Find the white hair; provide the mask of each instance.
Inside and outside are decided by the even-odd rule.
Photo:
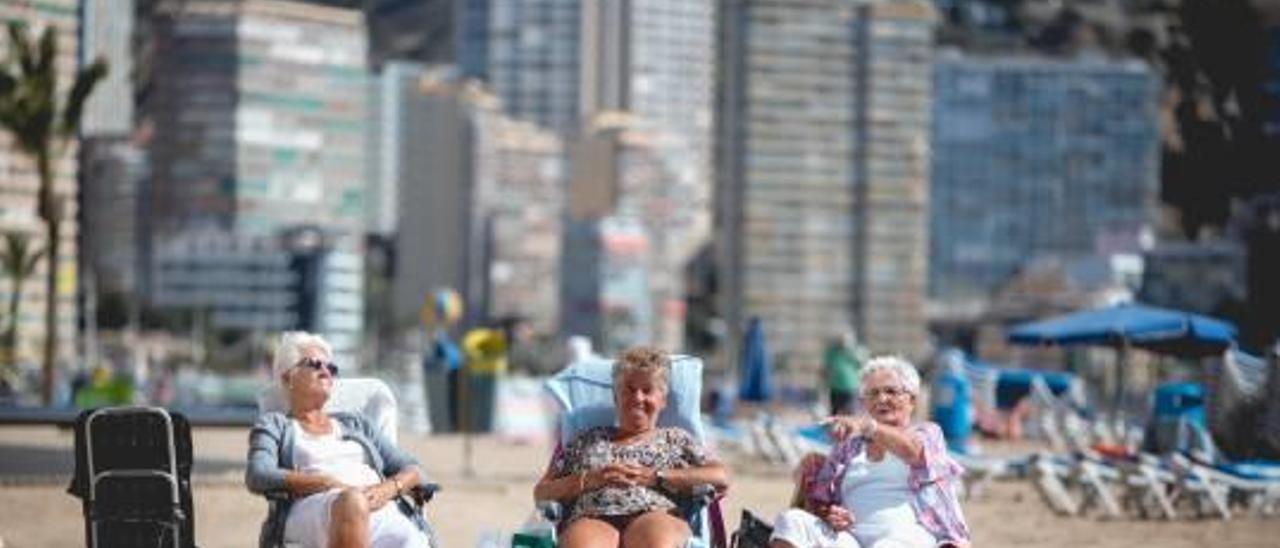
[[[282,333],[273,360],[272,371],[275,382],[282,385],[284,375],[302,360],[304,352],[308,350],[317,350],[323,353],[326,359],[332,359],[332,347],[324,338],[319,335],[301,331],[291,331]]]
[[[919,396],[921,382],[919,374],[913,364],[902,357],[890,355],[872,357],[862,368],[861,375],[864,379],[875,371],[888,371],[894,374],[901,384],[902,388],[914,396]]]

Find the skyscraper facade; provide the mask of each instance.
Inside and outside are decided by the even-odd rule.
[[[107,61],[109,68],[108,76],[100,82],[86,104],[81,126],[81,134],[85,136],[120,135],[130,133],[133,128],[133,56],[132,45],[135,11],[134,0],[83,0],[81,59],[86,64],[99,57]]]
[[[928,144],[931,91],[932,30],[937,15],[928,3],[842,0],[741,0],[722,3],[719,55],[716,238],[720,277],[719,307],[730,328],[730,343],[736,342],[750,317],[762,318],[771,351],[783,356],[797,371],[817,369],[824,340],[851,328],[875,351],[918,355],[925,350],[924,299],[927,260]]]
[[[152,20],[155,54],[147,117],[155,125],[150,147],[152,173],[145,190],[144,232],[149,235],[148,253],[170,239],[184,240],[187,232],[225,231],[233,241],[273,237],[301,226],[321,232],[333,257],[360,257],[366,223],[366,137],[368,85],[364,20],[360,11],[289,1],[265,0],[214,0],[161,5]],[[344,312],[354,319],[326,333],[339,353],[351,353],[360,343],[360,294],[358,290]],[[358,278],[342,277],[351,288],[361,286]],[[341,271],[361,271],[343,263]]]
[[[440,288],[450,288],[462,294],[467,308],[463,323],[472,326],[488,320],[519,317],[541,333],[554,333],[558,318],[557,284],[560,272],[560,214],[563,208],[564,153],[561,138],[543,127],[505,117],[496,98],[475,80],[458,77],[445,71],[426,71],[403,90],[401,118],[406,137],[396,140],[400,165],[395,276],[392,291],[393,310],[398,326],[415,322],[426,298]]]
[[[1013,277],[1026,261],[1045,255],[1078,256],[1109,252],[1109,241],[1130,240],[1155,223],[1159,187],[1158,78],[1141,62],[1089,58],[1066,60],[1020,57],[969,57],[948,51],[936,63],[931,204],[930,298],[943,309],[988,299],[993,291]]]
[[[506,113],[517,120],[529,121],[564,135],[576,132],[579,123],[578,102],[578,73],[580,65],[581,0],[485,0],[478,2],[466,2],[458,16],[463,26],[459,30],[464,74],[485,80],[500,100]]]

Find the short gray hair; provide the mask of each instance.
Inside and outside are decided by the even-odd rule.
[[[669,392],[670,358],[667,353],[657,348],[640,346],[628,349],[619,354],[613,365],[612,372],[612,379],[616,390],[618,381],[627,373],[643,371],[661,380],[664,392]]]
[[[900,356],[890,355],[875,356],[867,362],[862,369],[861,374],[864,379],[874,371],[888,371],[894,374],[902,385],[902,388],[914,396],[919,396],[921,385],[920,376],[913,364]]]
[[[272,371],[275,383],[283,385],[283,375],[300,362],[306,350],[319,350],[325,355],[326,359],[332,359],[333,354],[331,345],[320,335],[299,331],[290,331],[282,334],[273,359]]]

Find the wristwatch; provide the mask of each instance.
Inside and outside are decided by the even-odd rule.
[[[665,472],[664,470],[657,470],[655,473],[655,488],[660,491],[668,491]]]

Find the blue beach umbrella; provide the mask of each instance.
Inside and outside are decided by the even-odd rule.
[[[1236,328],[1228,322],[1192,313],[1137,304],[1124,304],[1104,308],[1082,311],[1017,326],[1009,332],[1008,340],[1013,344],[1036,345],[1071,345],[1130,346],[1165,354],[1186,357],[1200,357],[1221,354],[1235,340]]]
[[[771,369],[766,348],[763,329],[759,318],[752,318],[744,336],[740,359],[740,369],[739,400],[751,402],[766,402],[770,400],[772,395],[771,376]]]
[[[1123,372],[1129,348],[1138,348],[1162,354],[1192,358],[1219,355],[1233,344],[1237,330],[1231,323],[1202,315],[1138,304],[1130,303],[1077,312],[1017,326],[1009,331],[1008,340],[1012,344],[1031,345],[1084,345],[1113,347],[1118,351],[1114,400],[1114,411],[1119,412],[1122,403],[1124,378]]]

